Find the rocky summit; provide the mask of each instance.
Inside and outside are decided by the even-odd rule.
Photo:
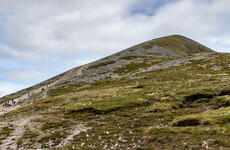
[[[107,57],[72,69],[36,85],[1,98],[0,121],[0,149],[61,149],[74,149],[119,150],[123,149],[138,150],[147,150],[152,149],[157,150],[170,149],[177,150],[186,149],[195,150],[202,149],[213,150],[217,149],[230,150],[230,54],[226,53],[219,53],[212,50],[199,43],[180,35],[173,35],[148,41],[129,48]]]

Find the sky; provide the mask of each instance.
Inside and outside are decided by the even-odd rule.
[[[104,57],[122,50],[129,47],[148,40],[169,35],[180,34],[197,41],[205,45],[218,52],[230,52],[230,0],[0,0],[0,97],[38,83],[67,70],[90,62]]]

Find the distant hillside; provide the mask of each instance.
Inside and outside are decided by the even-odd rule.
[[[0,149],[96,149],[101,150],[106,149],[117,150],[124,149],[145,150],[154,149],[158,150],[167,149],[174,149],[176,150],[187,149],[195,150],[200,149],[221,149],[226,150],[230,149],[229,139],[230,135],[230,54],[226,53],[218,53],[188,38],[178,35],[173,35],[148,41],[129,48],[112,55],[88,64],[74,68],[34,86],[4,97],[3,101],[11,100],[13,97],[16,104],[10,107],[5,107],[0,109],[0,117],[1,121],[0,128]]]

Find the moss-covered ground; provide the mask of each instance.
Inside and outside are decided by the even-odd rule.
[[[86,131],[74,136],[72,141],[68,145],[64,145],[59,149],[135,149],[139,150],[144,149],[190,149],[194,150],[201,149],[230,149],[230,71],[229,67],[230,61],[230,54],[198,54],[209,59],[194,60],[186,65],[175,66],[164,69],[157,70],[139,73],[133,77],[109,78],[92,83],[90,87],[71,92],[67,91],[47,99],[42,99],[32,104],[11,113],[7,114],[8,116],[21,115],[31,115],[31,112],[42,117],[32,120],[32,122],[40,123],[39,129],[39,133],[34,133],[28,129],[21,138],[30,143],[31,138],[36,142],[42,145],[43,148],[53,148],[66,138],[75,125],[82,121],[89,129]],[[221,69],[213,69],[213,66],[222,66]],[[18,142],[19,147],[23,144],[23,140]],[[29,144],[30,149],[35,145]],[[154,63],[152,58],[149,61]]]

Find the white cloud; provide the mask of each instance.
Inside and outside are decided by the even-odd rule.
[[[163,8],[162,6],[156,13],[156,16],[152,17],[157,26],[156,30],[155,28],[156,33],[163,35],[166,34],[173,34],[177,33],[185,35],[207,45],[208,46],[218,51],[229,51],[225,46],[221,45],[215,45],[212,40],[215,38],[221,40],[226,37],[229,39],[230,30],[228,28],[230,25],[230,11],[229,7],[230,5],[230,1],[226,0],[213,0],[211,1],[207,0],[203,1],[193,0],[182,0],[175,3],[166,4]]]
[[[28,52],[24,52],[24,53],[19,51],[18,49],[14,49],[10,47],[7,45],[1,45],[0,43],[0,55],[1,53],[0,58],[3,59],[17,59],[27,61],[35,61],[41,59],[40,57],[39,59],[39,55],[35,55],[35,53]]]
[[[82,0],[70,0],[66,1],[58,0],[45,1],[27,0],[19,1],[14,0],[6,5],[0,6],[10,8],[9,14],[5,23],[3,23],[7,38],[4,39],[14,47],[18,48],[22,52],[28,52],[33,53],[37,52],[37,56],[45,53],[48,55],[54,54],[73,53],[98,53],[104,56],[120,50],[137,43],[148,39],[171,34],[180,33],[199,40],[203,42],[202,38],[207,37],[220,37],[230,33],[225,33],[230,23],[229,19],[230,9],[227,7],[230,5],[228,0],[224,0],[220,1],[216,0],[211,1],[185,0],[174,1],[166,4],[156,10],[153,16],[147,16],[141,13],[129,14],[135,3],[140,4],[138,0],[92,0],[88,1]],[[154,0],[147,0],[146,2],[154,4]],[[203,41],[207,43],[210,41]]]
[[[16,83],[6,82],[0,82],[0,97],[17,91],[20,89],[22,89],[28,87],[28,85],[24,84],[16,84],[18,83],[14,84]]]
[[[9,80],[24,82],[30,82],[36,80],[38,78],[44,78],[44,74],[41,73],[37,71],[31,70],[19,70],[15,71],[15,70],[13,71],[5,71],[1,73],[3,77],[7,78]]]

